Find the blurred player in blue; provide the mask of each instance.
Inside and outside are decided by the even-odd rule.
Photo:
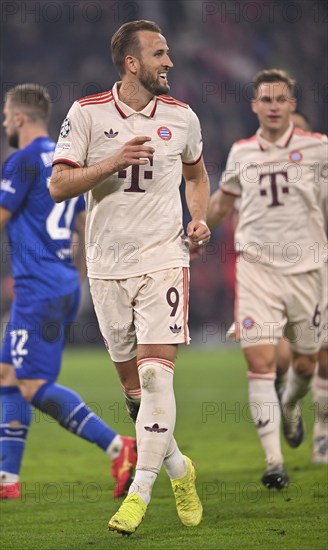
[[[4,127],[10,145],[19,149],[4,163],[0,194],[0,229],[6,226],[9,239],[15,290],[15,296],[0,358],[0,395],[1,403],[0,452],[2,461],[0,475],[0,499],[20,498],[21,490],[19,475],[27,436],[31,422],[31,405],[48,414],[67,430],[99,446],[112,460],[112,473],[116,482],[114,497],[120,496],[126,493],[131,481],[131,474],[136,462],[136,447],[134,438],[121,437],[92,412],[75,392],[56,383],[60,370],[62,354],[65,341],[65,331],[76,315],[80,294],[79,273],[71,258],[72,232],[78,233],[81,252],[84,245],[85,205],[83,197],[78,197],[59,204],[54,203],[48,191],[52,160],[55,144],[48,136],[47,125],[51,108],[50,99],[46,89],[36,84],[23,84],[13,88],[7,93],[4,108]],[[80,270],[80,275],[85,276],[84,265]]]

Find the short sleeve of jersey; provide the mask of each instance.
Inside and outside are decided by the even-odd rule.
[[[74,102],[62,124],[54,155],[53,164],[64,163],[76,167],[84,167],[86,159],[89,142],[90,129],[89,126],[88,113],[80,106],[78,102]]]
[[[0,190],[0,205],[5,208],[14,213],[20,208],[31,188],[36,180],[36,177],[39,172],[40,168],[33,155],[27,155],[20,151],[10,156],[3,165],[3,169]]]
[[[203,144],[202,139],[201,129],[199,120],[196,114],[195,114],[190,107],[188,110],[189,118],[189,125],[188,129],[187,142],[182,154],[182,163],[189,165],[196,164],[200,160],[202,153],[202,148]]]
[[[239,165],[237,160],[236,149],[235,145],[233,145],[228,156],[226,168],[222,175],[220,182],[220,189],[224,192],[228,194],[233,195],[237,197],[241,196],[242,189],[240,184],[239,169]]]

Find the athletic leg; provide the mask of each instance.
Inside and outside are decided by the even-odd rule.
[[[251,412],[265,455],[267,467],[261,481],[269,488],[274,487],[280,489],[288,484],[288,477],[283,465],[283,458],[281,450],[280,437],[280,409],[277,395],[274,384],[276,375],[276,351],[275,346],[267,344],[244,348],[244,355],[248,364],[249,398]]]
[[[27,437],[32,417],[32,407],[22,397],[18,387],[14,369],[9,363],[0,363],[0,401],[1,409],[0,442],[1,468],[0,475],[0,499],[19,498],[21,490],[20,486],[19,477]]]

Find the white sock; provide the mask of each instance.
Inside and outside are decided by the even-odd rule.
[[[3,471],[0,471],[0,484],[13,484],[19,481],[19,475]]]
[[[141,403],[136,422],[136,427],[138,456],[136,469],[150,471],[158,474],[161,467],[172,437],[175,424],[176,413],[176,409],[173,385],[173,371],[174,367],[173,363],[165,360],[152,358],[147,358],[138,362],[141,391]]]
[[[181,478],[185,476],[187,472],[187,464],[184,456],[179,449],[176,442],[174,438],[172,437],[171,441],[164,460],[163,464],[167,473],[171,480]]]
[[[283,464],[280,441],[280,407],[274,385],[275,374],[273,373],[263,375],[250,372],[248,373],[249,385],[249,398],[251,414],[259,435],[261,443],[265,453],[266,461],[268,465],[275,464]]]
[[[121,452],[123,447],[123,443],[121,439],[120,435],[116,435],[115,437],[107,448],[106,450],[106,454],[110,457],[111,461],[118,457]]]
[[[163,463],[167,473],[171,479],[177,479],[183,477],[187,472],[187,465],[184,457],[178,447],[174,438],[172,436],[166,456]],[[154,472],[143,470],[136,470],[136,472],[134,480],[130,487],[128,494],[138,494],[147,504],[150,502],[152,489],[157,476]]]
[[[157,474],[151,471],[141,470],[137,470],[134,479],[129,489],[128,494],[138,494],[144,501],[147,505],[150,502],[152,489],[155,481],[157,477]]]
[[[175,440],[174,437],[172,437],[164,459],[163,464],[167,473],[171,479],[177,479],[183,477],[187,472],[187,465],[184,456],[179,449]],[[122,385],[123,392],[126,400],[128,410],[132,420],[135,422],[138,410],[140,406],[141,394],[141,389],[128,390]]]
[[[328,437],[328,379],[323,379],[316,373],[313,379],[313,384],[312,388],[313,392],[313,397],[315,408],[314,431],[314,439],[321,437]]]

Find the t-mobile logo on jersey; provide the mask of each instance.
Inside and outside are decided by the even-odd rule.
[[[263,179],[269,177],[270,183],[271,196],[272,202],[266,206],[270,207],[283,206],[285,203],[279,202],[278,189],[278,176],[282,176],[284,178],[284,182],[288,183],[288,175],[286,170],[281,172],[269,173],[261,174],[259,181],[260,187]],[[289,194],[289,187],[286,185],[282,185],[281,190],[282,194]],[[264,188],[260,188],[260,196],[264,197],[268,195],[268,191]]]
[[[124,192],[133,192],[144,193],[146,190],[139,188],[139,180],[141,176],[144,180],[152,179],[154,173],[150,170],[143,170],[140,176],[140,165],[133,165],[131,175],[131,185],[128,189],[124,189]],[[123,169],[118,172],[118,177],[126,179],[127,175],[127,170]],[[151,167],[153,166],[153,159],[148,159]]]

